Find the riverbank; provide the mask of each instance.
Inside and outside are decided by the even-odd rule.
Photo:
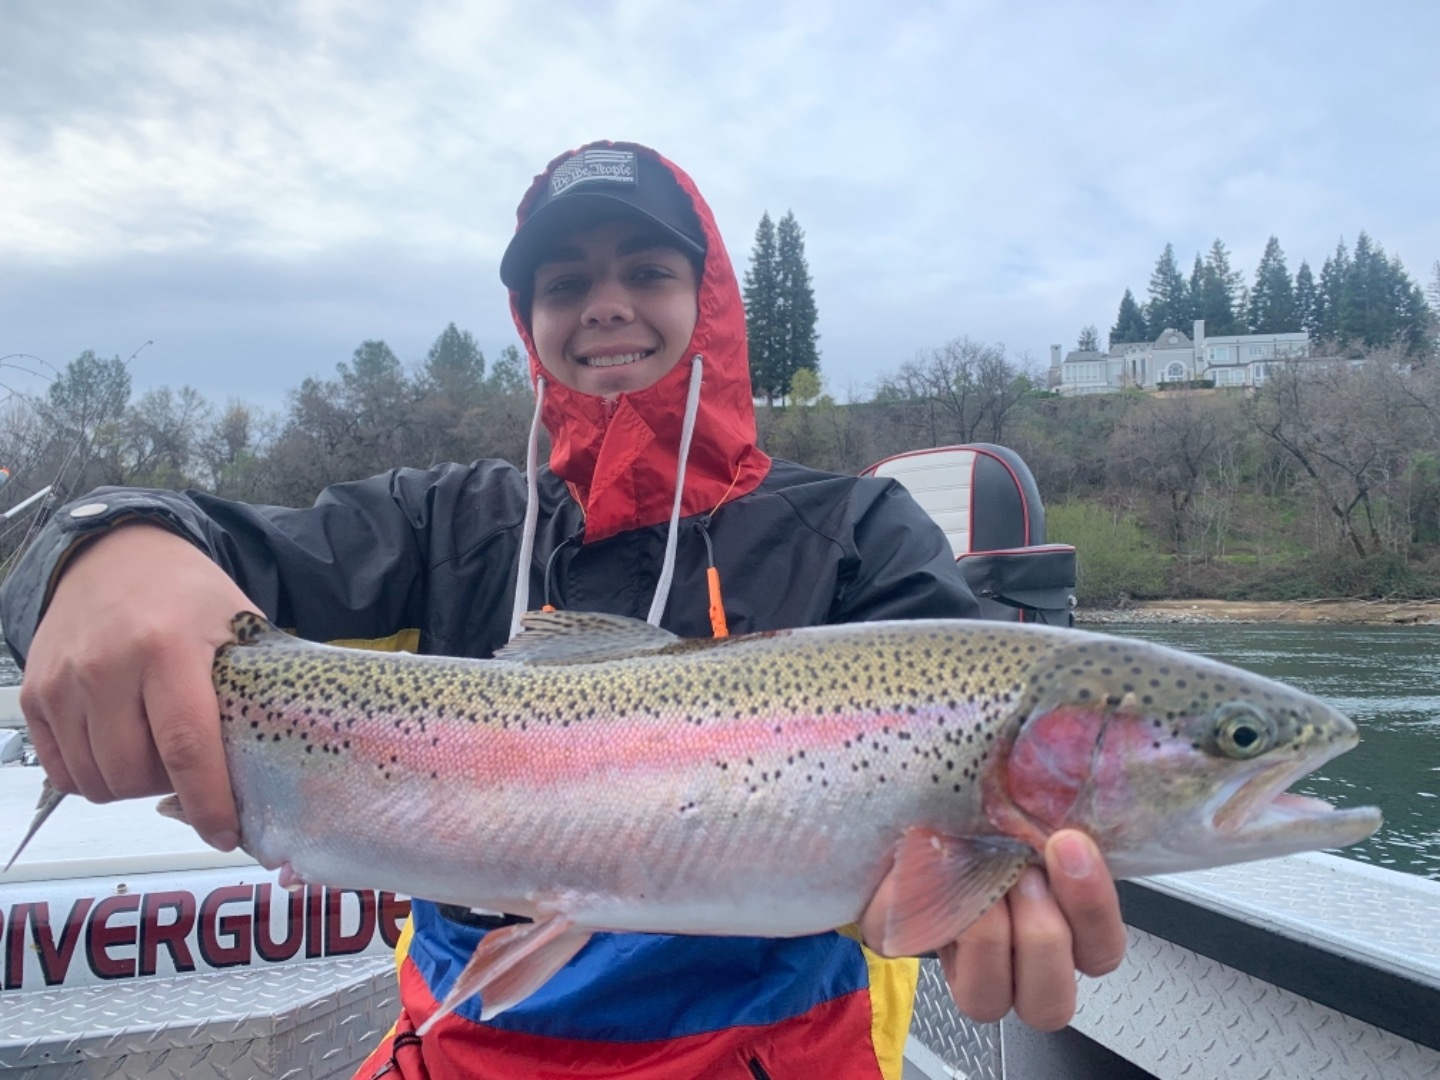
[[[1076,624],[1245,622],[1250,623],[1328,623],[1358,625],[1440,625],[1440,599],[1405,601],[1320,599],[1316,600],[1286,601],[1167,600],[1138,602],[1122,610],[1076,610]]]

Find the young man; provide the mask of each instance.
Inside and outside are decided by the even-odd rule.
[[[27,667],[22,700],[43,763],[56,786],[101,800],[177,790],[202,836],[223,849],[237,843],[209,666],[236,610],[255,608],[306,638],[488,657],[517,630],[519,614],[540,604],[648,618],[685,637],[881,618],[974,616],[975,606],[941,533],[894,482],[825,474],[768,458],[756,445],[739,286],[708,208],[685,173],[644,147],[603,142],[557,158],[528,191],[501,268],[537,389],[537,419],[552,435],[549,468],[537,467],[534,436],[525,474],[500,461],[403,470],[326,490],[309,510],[239,505],[200,494],[104,489],[59,512],[0,593],[8,642]],[[397,1024],[356,1075],[411,1077],[816,1077],[896,1080],[914,991],[916,962],[883,960],[863,949],[853,932],[783,940],[600,934],[538,993],[487,1024],[472,999],[419,1039],[414,1030],[432,1014],[483,933],[510,920],[416,901],[399,953],[402,1008]],[[958,1005],[976,1018],[995,1019],[1011,1009],[1039,1027],[1060,1027],[1074,1010],[1074,970],[1098,974],[1118,964],[1125,939],[1113,888],[1093,844],[1071,833],[1051,839],[1046,876],[1035,870],[942,957]],[[724,595],[707,591],[712,560]]]

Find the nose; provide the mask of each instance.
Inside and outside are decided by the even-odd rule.
[[[588,291],[582,315],[584,325],[594,327],[626,324],[633,320],[634,313],[629,294],[623,283],[610,275],[603,275],[595,280]]]

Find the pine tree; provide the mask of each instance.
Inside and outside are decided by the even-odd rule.
[[[442,395],[462,408],[478,399],[485,378],[485,358],[473,335],[467,331],[460,331],[452,321],[433,343],[427,354],[423,375],[428,388]]]
[[[1150,337],[1145,315],[1128,287],[1120,303],[1116,322],[1109,332],[1109,343],[1111,347],[1118,344],[1146,342]]]
[[[1178,270],[1172,244],[1167,243],[1152,272],[1149,288],[1150,299],[1146,312],[1146,319],[1151,335],[1157,334],[1167,328],[1183,329],[1190,310],[1185,279]]]
[[[1249,295],[1247,309],[1249,332],[1259,334],[1273,334],[1294,332],[1301,329],[1294,288],[1278,238],[1272,235],[1268,241],[1256,272],[1255,284]]]
[[[1343,238],[1337,243],[1336,250],[1322,265],[1315,303],[1315,316],[1319,340],[1329,342],[1339,341],[1341,335],[1340,316],[1346,281],[1350,273],[1351,263],[1348,249]]]
[[[1434,352],[1437,344],[1435,338],[1436,320],[1434,312],[1427,303],[1424,290],[1417,284],[1410,282],[1397,257],[1395,261],[1398,272],[1397,281],[1400,293],[1397,305],[1397,313],[1399,326],[1397,340],[1408,356],[1428,356]]]
[[[1342,290],[1339,315],[1339,337],[1343,344],[1358,343],[1371,347],[1387,344],[1393,339],[1396,326],[1390,267],[1382,247],[1374,243],[1363,229],[1358,236],[1350,268]]]
[[[784,395],[790,394],[790,381],[796,370],[807,369],[819,375],[820,371],[816,324],[818,316],[812,284],[804,249],[804,234],[792,211],[788,211],[777,227],[776,240],[778,312],[781,330],[777,337],[783,343],[779,373],[778,392]]]
[[[1228,250],[1218,237],[1206,257],[1202,277],[1198,317],[1205,321],[1206,336],[1230,335],[1241,332],[1240,320],[1236,318],[1236,299],[1242,277],[1230,267]]]
[[[1317,286],[1307,261],[1302,260],[1296,275],[1295,286],[1295,300],[1300,327],[1310,336],[1312,342],[1319,337],[1319,329],[1317,319]]]
[[[745,273],[743,294],[745,307],[752,392],[764,396],[771,404],[780,392],[781,343],[779,339],[780,321],[778,309],[779,287],[775,228],[767,212],[763,214],[757,229],[750,267]]]
[[[529,391],[531,387],[527,372],[527,362],[516,345],[510,344],[505,347],[491,366],[486,385],[489,390],[502,394],[521,394]]]
[[[1077,350],[1082,351],[1100,351],[1098,335],[1098,329],[1092,324],[1082,328],[1077,344]]]

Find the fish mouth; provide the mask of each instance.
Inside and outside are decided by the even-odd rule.
[[[1322,799],[1290,793],[1286,790],[1301,778],[1355,746],[1359,740],[1353,733],[1293,761],[1267,765],[1223,788],[1212,802],[1211,824],[1216,833],[1229,841],[1302,848],[1343,846],[1364,839],[1377,830],[1383,820],[1377,807],[1339,809]]]

